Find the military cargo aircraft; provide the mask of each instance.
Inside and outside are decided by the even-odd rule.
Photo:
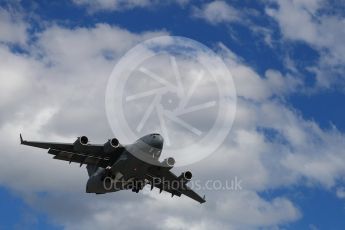
[[[147,185],[151,185],[151,190],[155,187],[159,189],[161,194],[162,191],[170,192],[172,196],[181,196],[182,194],[201,203],[205,203],[205,197],[200,196],[186,185],[192,179],[192,173],[189,171],[184,172],[178,177],[171,171],[176,161],[171,157],[167,158],[161,162],[159,160],[162,150],[164,141],[163,137],[158,133],[154,133],[142,137],[132,144],[122,145],[117,138],[110,139],[104,144],[90,144],[88,138],[85,136],[78,137],[74,143],[37,142],[23,140],[21,133],[20,138],[21,144],[46,149],[48,149],[48,153],[53,155],[55,159],[79,163],[80,167],[85,163],[89,177],[86,187],[86,192],[89,193],[101,194],[123,190],[131,190],[137,193]]]

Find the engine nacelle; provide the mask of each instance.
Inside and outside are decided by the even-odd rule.
[[[120,145],[118,139],[114,138],[109,140],[107,140],[109,141],[105,143],[103,149],[104,147],[104,152],[108,154],[114,153],[119,146]]]
[[[181,175],[177,178],[180,182],[181,180],[183,184],[185,184],[189,182],[192,178],[192,173],[189,171],[188,171],[181,173]]]
[[[85,136],[80,136],[82,137],[78,137],[78,139],[74,142],[73,146],[74,150],[78,152],[82,152],[84,148],[88,143],[89,141],[87,137]]]
[[[173,167],[175,163],[175,159],[172,157],[168,157],[170,158],[166,158],[162,163],[167,167],[173,168],[171,167]]]

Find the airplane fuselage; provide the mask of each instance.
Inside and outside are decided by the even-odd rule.
[[[155,163],[159,163],[159,159],[163,146],[164,140],[160,134],[150,134],[141,138],[134,143],[129,145],[126,145],[124,150],[111,167],[106,169],[99,167],[92,169],[94,171],[91,175],[87,182],[86,189],[86,193],[95,193],[99,194],[120,191],[118,190],[131,189],[137,191],[141,189],[146,184],[144,176],[148,174],[150,165],[146,162],[149,161]]]

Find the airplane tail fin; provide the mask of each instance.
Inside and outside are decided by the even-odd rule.
[[[87,166],[86,166],[89,177],[90,177],[97,171],[98,167],[99,166],[93,165],[88,164]]]

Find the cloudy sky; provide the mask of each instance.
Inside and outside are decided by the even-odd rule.
[[[34,2],[36,1],[17,1],[0,2],[0,144],[1,148],[0,175],[0,206],[1,210],[0,229],[134,229],[139,227],[145,229],[345,229],[345,124],[344,120],[345,64],[345,4],[341,1],[303,0],[262,1],[144,0],[71,0]],[[114,136],[107,120],[104,100],[108,79],[115,64],[126,52],[140,42],[162,35],[176,35],[193,39],[207,46],[220,56],[232,74],[237,94],[237,108],[233,127],[223,143],[216,152],[204,159],[187,167],[198,180],[205,181],[210,179],[224,181],[239,178],[242,182],[242,190],[198,190],[202,194],[206,194],[207,202],[202,205],[183,197],[171,199],[169,195],[155,190],[138,193],[122,192],[100,196],[85,194],[86,168],[51,159],[45,151],[19,146],[19,132],[29,139],[73,142],[78,135],[87,135],[93,142],[103,143],[106,139]],[[186,169],[177,168],[175,173]]]

